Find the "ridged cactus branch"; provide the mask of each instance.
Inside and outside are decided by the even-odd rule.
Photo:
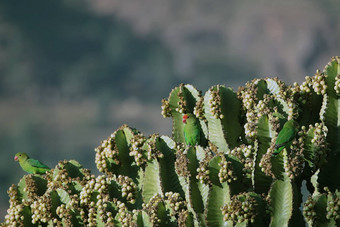
[[[201,95],[199,91],[191,85],[180,84],[180,86],[173,89],[170,93],[168,100],[164,99],[162,101],[162,115],[165,117],[172,117],[173,121],[173,137],[176,142],[185,143],[183,129],[184,131],[184,126],[182,122],[182,118],[183,114],[188,113],[194,113],[197,117],[201,118],[202,137],[207,137],[207,133],[206,126],[200,114],[201,109],[198,105],[196,109],[196,104],[201,102]]]
[[[318,179],[321,187],[327,187],[333,192],[340,189],[340,183],[338,179],[340,178],[340,165],[339,167],[340,159],[340,98],[340,57],[335,57],[325,68],[324,72],[320,74],[321,79],[320,84],[322,85],[321,92],[324,92],[323,97],[323,110],[320,114],[328,130],[326,139],[329,145],[329,149],[331,152],[329,153],[327,158],[328,164],[321,167],[320,174]]]
[[[208,123],[209,138],[210,142],[216,145],[218,149],[225,153],[226,152],[231,150],[235,147],[240,144],[239,138],[241,134],[242,130],[239,118],[240,118],[240,102],[238,99],[236,94],[230,89],[223,86],[217,86],[213,87],[205,94],[204,99],[205,118],[207,119]]]

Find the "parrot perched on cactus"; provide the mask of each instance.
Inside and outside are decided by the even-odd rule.
[[[273,156],[275,156],[279,154],[284,148],[288,148],[291,144],[292,141],[295,137],[298,130],[298,126],[296,122],[293,120],[288,120],[283,126],[277,137],[275,144],[275,149],[273,153]]]
[[[30,158],[29,157],[26,153],[20,152],[15,155],[14,160],[19,162],[19,163],[23,170],[31,174],[44,174],[51,169],[46,165],[37,160]]]
[[[182,120],[185,125],[184,126],[184,136],[186,144],[190,146],[194,146],[198,144],[200,144],[201,136],[201,131],[200,124],[198,120],[193,114],[189,113],[183,115],[183,120]]]

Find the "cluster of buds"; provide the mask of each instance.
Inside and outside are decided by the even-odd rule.
[[[340,194],[338,190],[335,191],[335,193],[332,193],[327,189],[328,194],[328,198],[326,210],[327,211],[326,218],[329,219],[333,219],[337,221],[339,221],[340,219]]]
[[[312,140],[311,142],[321,148],[321,149],[325,149],[326,143],[326,138],[328,131],[327,127],[322,123],[316,123],[315,126],[315,136]]]
[[[184,84],[180,84],[178,93],[177,93],[179,100],[177,103],[177,107],[176,107],[175,111],[177,111],[177,112],[182,114],[186,112],[187,106],[187,99],[186,101],[183,89],[185,89],[184,86]]]
[[[241,223],[246,221],[252,223],[254,223],[257,212],[258,203],[256,199],[248,193],[240,193],[242,194],[235,195],[231,198],[231,202],[225,205],[221,208],[224,220],[225,221],[231,221],[235,224],[237,223]]]
[[[76,220],[74,215],[75,215],[74,211],[73,211],[64,204],[62,204],[56,208],[56,213],[58,217],[59,218],[52,218],[53,226],[74,226],[76,222],[74,221]],[[85,221],[85,217],[83,214],[84,217],[81,217],[82,220]],[[84,212],[83,210],[80,211]]]
[[[97,167],[100,172],[109,173],[108,169],[109,165],[108,159],[112,160],[117,164],[119,163],[118,154],[118,150],[116,146],[115,141],[116,132],[110,135],[107,140],[102,141],[101,145],[99,146],[95,149],[96,153],[95,162]]]
[[[313,77],[313,81],[312,83],[314,91],[319,95],[324,95],[326,92],[327,89],[326,78],[328,76],[322,73],[318,70],[317,69],[315,76]]]
[[[261,171],[265,173],[265,175],[275,178],[275,176],[273,172],[272,171],[272,165],[271,161],[273,152],[275,149],[275,142],[277,138],[278,134],[276,130],[273,132],[277,133],[272,137],[271,142],[269,148],[268,147],[267,151],[262,157],[260,161],[259,166],[261,169]],[[273,130],[275,127],[275,129],[279,128],[279,124],[276,120],[278,119],[276,118],[272,118],[270,121]]]
[[[155,158],[158,159],[160,159],[164,157],[164,155],[158,148],[157,150],[156,142],[160,140],[161,139],[159,135],[158,134],[154,134],[152,135],[151,135],[146,144],[147,157],[150,161]]]
[[[333,193],[329,191],[329,190],[326,186],[324,189],[327,193],[326,216],[326,218],[330,220],[332,219],[336,221],[340,221],[340,194],[337,189],[334,193]],[[307,220],[307,221],[311,222],[315,220],[317,217],[317,212],[318,208],[316,208],[316,204],[317,204],[316,200],[325,196],[325,194],[321,194],[323,195],[317,195],[317,198],[314,197],[310,195],[306,201],[303,208],[303,214]]]
[[[222,159],[220,163],[219,162],[220,169],[218,175],[220,183],[222,183],[226,182],[230,183],[237,180],[237,178],[233,172],[233,170],[232,163],[226,160],[224,156],[222,156]]]
[[[80,210],[80,214],[88,223],[89,226],[96,226],[97,224],[97,211],[103,210],[104,203],[108,198],[107,199],[108,189],[108,183],[109,185],[112,179],[103,175],[97,177],[96,179],[94,175],[92,175],[80,193],[79,200],[79,205],[82,207],[86,208],[88,212],[87,216],[87,220],[86,219],[86,215],[83,210]]]
[[[307,77],[306,75],[305,80],[300,86],[300,93],[301,95],[305,95],[306,93],[310,93],[312,90],[313,85],[313,81],[312,77],[308,76]]]
[[[183,153],[183,151],[184,153],[186,149],[186,145],[183,143],[176,143],[175,148],[176,151],[179,151]]]
[[[210,156],[206,156],[206,158],[205,158],[201,161],[199,166],[196,170],[197,172],[196,179],[200,181],[200,183],[205,184],[211,184],[211,181],[209,177],[210,172],[209,169],[209,162],[211,159],[211,157]]]
[[[24,215],[23,217],[24,204],[20,203],[20,201],[18,201],[18,190],[16,185],[11,185],[7,192],[10,198],[9,202],[10,204],[9,208],[7,211],[7,215],[5,216],[5,220],[6,226],[14,226],[12,227],[19,226],[25,226],[23,225]]]
[[[136,134],[131,140],[131,147],[129,155],[133,157],[135,161],[137,166],[140,166],[146,163],[147,161],[146,153],[146,149],[145,145],[146,139],[143,134]]]
[[[162,103],[161,108],[162,109],[161,113],[164,118],[171,117],[171,110],[170,105],[168,100],[164,99],[162,99]]]
[[[30,206],[32,214],[32,222],[33,224],[41,222],[46,223],[50,220],[51,216],[51,208],[52,206],[51,197],[47,194],[41,197],[40,197],[31,204]]]
[[[170,202],[169,203],[169,205],[173,214],[172,215],[172,216],[176,216],[178,217],[183,211],[187,210],[187,206],[186,201],[185,201],[181,198],[179,193],[169,192],[167,192],[165,193],[166,201]]]
[[[72,190],[64,185],[68,185],[70,177],[67,172],[65,166],[71,163],[76,164],[76,161],[65,162],[67,161],[62,161],[57,166],[52,173],[48,173],[46,176],[32,175],[34,174],[27,175],[22,179],[18,189],[18,187],[11,187],[8,193],[11,197],[10,202],[10,212],[6,217],[6,221],[11,219],[11,223],[15,223],[15,226],[27,225],[28,223],[32,224],[43,225],[53,223],[54,226],[61,226],[63,222],[66,226],[68,222],[72,225],[71,221],[72,217],[69,213],[70,206],[79,207],[79,202],[77,194],[66,196],[70,199],[65,207],[59,206],[59,210],[52,201],[53,198],[57,198],[61,196],[60,193],[66,195]],[[79,183],[79,177],[73,178],[78,182],[77,186],[81,187]],[[20,200],[18,196],[18,191],[20,191]],[[14,217],[11,215],[14,211]],[[55,216],[53,212],[57,212]],[[18,217],[18,221],[14,219]],[[73,188],[73,190],[77,190],[78,189]],[[76,171],[72,172],[76,174]],[[54,181],[54,184],[50,183]],[[63,219],[62,223],[60,219]]]
[[[269,114],[269,121],[271,128],[271,130],[276,132],[279,131],[280,127],[280,117],[282,117],[281,115],[279,118],[280,113],[278,112],[277,107],[275,107],[273,108],[274,112],[275,113]]]
[[[46,185],[40,184],[37,183],[36,180],[41,179],[44,181],[42,177],[38,176],[35,176],[31,174],[27,175],[24,178],[26,185],[23,190],[24,193],[27,193],[27,201],[30,202],[34,201],[36,198],[44,193],[46,189]]]
[[[312,81],[311,77],[307,77],[309,76],[305,77],[308,78],[309,82],[306,81],[304,82],[300,85],[296,82],[295,81],[292,87],[291,86],[291,91],[293,100],[296,100],[296,102],[304,105],[308,102],[309,95],[312,90]]]
[[[254,165],[253,160],[254,162],[254,155],[257,153],[255,152],[257,149],[257,140],[256,142],[255,140],[254,145],[248,145],[243,144],[238,147],[236,147],[232,150],[226,154],[231,155],[236,157],[243,163],[244,167],[244,172],[249,173],[250,173],[253,171]]]
[[[205,115],[204,117],[204,97],[200,97],[200,98],[197,102],[193,112],[196,117],[200,119],[204,119]]]
[[[64,218],[69,214],[67,214],[68,212],[66,206],[66,204],[62,204],[56,208],[56,214],[57,214],[59,218],[63,219]]]
[[[105,222],[106,226],[115,226],[113,225],[114,221],[114,217],[111,211],[107,211],[105,212],[106,218]],[[107,203],[105,203],[104,206],[105,208],[107,205]]]
[[[247,120],[244,126],[245,133],[246,137],[250,140],[252,140],[255,138],[256,134],[257,127],[256,125],[258,118],[257,114],[254,109],[255,103],[254,99],[249,98],[251,94],[247,92],[245,92],[244,98],[246,98],[246,100],[244,99],[242,99],[244,105],[246,109],[246,120]],[[247,101],[248,97],[250,101]],[[250,107],[251,105],[251,109]]]
[[[278,114],[278,112],[276,112],[274,113],[269,115],[269,126],[271,131],[274,132],[274,135],[272,136],[271,145],[269,149],[269,151],[273,151],[275,148],[275,142],[277,139],[277,135],[278,137],[279,132],[283,127],[282,123],[281,125],[280,122],[280,117],[276,116],[274,116]],[[276,109],[275,107],[275,111],[277,111]],[[288,120],[290,120],[289,118]]]
[[[117,182],[122,186],[122,197],[126,198],[126,199],[129,203],[134,204],[136,201],[136,197],[138,189],[136,184],[134,183],[132,179],[126,176],[119,175],[117,178]]]
[[[113,223],[113,218],[112,213],[108,208],[114,207],[114,204],[111,202],[108,194],[106,194],[100,193],[102,194],[98,194],[96,198],[97,200],[95,206],[97,209],[97,219],[100,218],[100,220],[108,225]]]
[[[184,99],[179,101],[178,102],[177,104],[178,106],[175,110],[180,113],[183,114],[186,112],[186,102]]]
[[[264,115],[268,115],[271,111],[268,104],[269,104],[269,103],[272,99],[273,97],[270,96],[266,94],[263,97],[263,99],[258,101],[257,106],[256,104],[255,109],[257,113],[257,118],[259,118]]]
[[[337,94],[340,94],[340,74],[338,75],[336,75],[335,80],[335,82],[334,89]]]
[[[6,216],[5,217],[5,222],[7,226],[14,226],[12,227],[20,226],[24,226],[24,216],[23,214],[25,206],[22,204],[18,204],[9,208],[7,212],[8,212]],[[27,206],[26,208],[28,209]]]
[[[116,205],[118,209],[118,213],[117,216],[118,220],[122,225],[124,227],[128,227],[133,225],[133,216],[132,214],[128,209],[124,203],[120,201],[116,201]]]
[[[237,157],[241,162],[245,162],[243,161],[248,158],[253,158],[254,154],[254,149],[252,145],[247,145],[243,144],[238,147],[236,147],[230,151],[225,152],[229,155],[230,155]]]
[[[97,226],[97,210],[96,203],[93,201],[91,201],[88,205],[88,216],[87,220],[88,226]]]
[[[188,226],[187,221],[189,215],[192,215],[188,213],[190,212],[186,209],[187,210],[183,210],[179,213],[177,221],[179,227],[180,226]]]
[[[261,85],[258,84],[261,82],[266,83],[265,81],[257,79],[253,79],[255,80],[246,83],[245,87],[240,87],[238,92],[238,96],[242,103],[246,118],[246,122],[244,126],[245,135],[249,141],[254,141],[257,134],[257,123],[260,117],[265,114],[268,114],[270,111],[268,104],[271,100],[272,97],[264,94],[261,100],[259,100],[258,93]]]
[[[275,176],[273,172],[272,171],[272,166],[271,162],[272,156],[272,152],[266,152],[262,157],[260,161],[259,166],[260,167],[262,172],[264,172],[267,176],[271,176],[271,177],[275,178]],[[269,150],[273,150],[274,149],[273,144],[269,149]]]
[[[293,119],[297,118],[299,113],[298,110],[299,105],[291,98],[289,98],[288,100],[287,98],[288,114],[288,119]]]
[[[68,161],[64,160],[65,161],[60,161],[55,168],[53,172],[53,177],[52,175],[52,171],[47,174],[47,176],[49,179],[47,187],[50,188],[62,188],[66,190],[67,190],[72,182],[77,181],[79,182],[80,181],[79,177],[78,179],[72,179],[72,178],[69,174],[68,169],[67,171],[66,165],[68,165]]]
[[[303,152],[304,148],[303,147],[302,138],[297,139],[299,140],[293,140],[291,147],[291,151],[287,157],[288,158],[284,158],[284,168],[287,175],[291,180],[298,176],[302,173],[304,167],[304,163],[305,161],[303,157]]]
[[[207,151],[209,151],[209,153],[215,154],[219,153],[218,148],[217,146],[209,141],[208,142],[208,147]]]
[[[255,137],[257,132],[256,130],[257,130],[256,122],[255,120],[253,121],[248,121],[244,126],[245,134],[247,138],[251,141],[252,139],[253,141]]]
[[[94,175],[91,175],[87,182],[87,184],[85,185],[80,193],[80,204],[82,205],[86,205],[90,203],[91,201],[91,196],[94,189],[94,187],[96,183],[96,179]]]
[[[155,134],[151,135],[147,140],[142,134],[136,134],[131,140],[131,144],[132,144],[130,153],[128,155],[133,156],[137,166],[142,166],[140,165],[146,164],[147,161],[150,161],[155,158],[163,158],[164,154],[156,148],[156,141],[160,139],[159,134]]]
[[[257,93],[257,82],[258,84],[259,80],[253,80],[251,83],[247,82],[245,86],[246,87],[240,87],[238,91],[238,96],[240,100],[242,100],[243,107],[244,107],[246,111],[248,111],[254,109],[255,103],[257,99],[255,94]]]
[[[182,150],[177,150],[176,155],[175,167],[176,171],[179,176],[183,176],[185,177],[189,175],[190,175],[190,173],[188,169],[188,162],[189,162],[186,156]]]
[[[275,78],[266,78],[273,81],[279,86],[279,96],[280,96],[285,99],[286,99],[291,96],[290,89],[288,89],[286,85],[282,80],[278,79],[278,77],[273,77]]]
[[[290,88],[292,96],[299,95],[300,95],[301,90],[299,84],[296,82],[294,82],[292,87]],[[298,100],[299,99],[302,97],[298,96]]]
[[[104,175],[102,175],[98,176],[95,180],[94,189],[96,192],[97,190],[99,194],[106,194],[108,191],[108,186],[111,182],[111,178],[108,177]]]
[[[208,100],[211,114],[217,119],[223,119],[224,117],[223,113],[222,115],[221,104],[221,98],[219,93],[220,91],[219,92],[220,85],[216,86],[216,91],[213,86],[210,90],[211,94],[211,99]]]
[[[70,200],[67,204],[67,208],[68,207],[72,209],[79,209],[80,207],[80,199],[78,194],[72,194],[74,195],[70,195]]]
[[[326,138],[328,131],[327,127],[322,123],[317,123],[313,126],[309,124],[309,130],[307,133],[309,132],[313,132],[313,137],[310,141],[314,154],[312,156],[313,160],[312,160],[315,166],[320,166],[324,164],[328,149],[327,142]]]
[[[151,198],[147,204],[143,204],[143,210],[149,215],[151,223],[154,225],[152,226],[159,226],[159,224],[161,221],[161,220],[158,215],[159,209],[165,208],[164,200],[163,199],[161,195],[157,194]]]
[[[315,202],[312,196],[310,195],[306,201],[303,207],[303,213],[304,217],[308,220],[307,221],[311,222],[312,221],[316,218],[316,213],[314,209],[315,205]]]

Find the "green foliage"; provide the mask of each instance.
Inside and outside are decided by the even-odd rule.
[[[256,79],[248,83],[236,93],[230,89],[219,85],[212,87],[203,95],[192,86],[182,84],[171,91],[169,98],[163,100],[162,115],[173,119],[173,138],[156,134],[146,137],[138,131],[124,125],[113,133],[96,148],[96,166],[103,174],[96,177],[75,161],[61,161],[54,169],[43,176],[27,175],[22,178],[18,185],[12,185],[8,191],[10,198],[10,204],[4,225],[23,226],[105,226],[110,225],[131,226],[292,226],[308,224],[310,226],[340,226],[340,220],[340,164],[340,118],[340,58],[335,56],[322,73],[318,70],[314,77],[308,77],[302,85],[287,86],[278,79]],[[182,118],[185,113],[192,113],[198,118],[206,143],[194,146],[185,145]],[[297,134],[280,153],[274,156],[276,138],[287,120],[295,120]],[[302,186],[305,182],[310,194],[306,202],[302,203]]]

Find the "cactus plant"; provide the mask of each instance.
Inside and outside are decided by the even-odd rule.
[[[254,79],[236,92],[221,85],[213,86],[204,95],[191,85],[181,84],[172,90],[168,99],[162,99],[162,113],[164,117],[171,117],[173,121],[173,129],[172,138],[156,134],[146,137],[139,131],[124,125],[113,133],[96,148],[96,166],[103,175],[95,176],[76,161],[62,161],[53,169],[44,176],[30,175],[24,176],[17,185],[12,185],[9,189],[10,205],[3,226],[174,226],[295,226],[299,225],[320,226],[340,226],[340,220],[340,57],[334,57],[322,72],[317,71],[315,76],[309,77],[301,84],[286,85],[277,78]],[[189,113],[196,116],[201,127],[201,135],[205,142],[194,146],[186,145],[184,138],[182,116]],[[281,152],[274,156],[275,142],[279,132],[287,120],[293,120],[298,123],[295,138]],[[303,191],[305,187],[309,190],[305,193],[308,198],[303,202]]]

